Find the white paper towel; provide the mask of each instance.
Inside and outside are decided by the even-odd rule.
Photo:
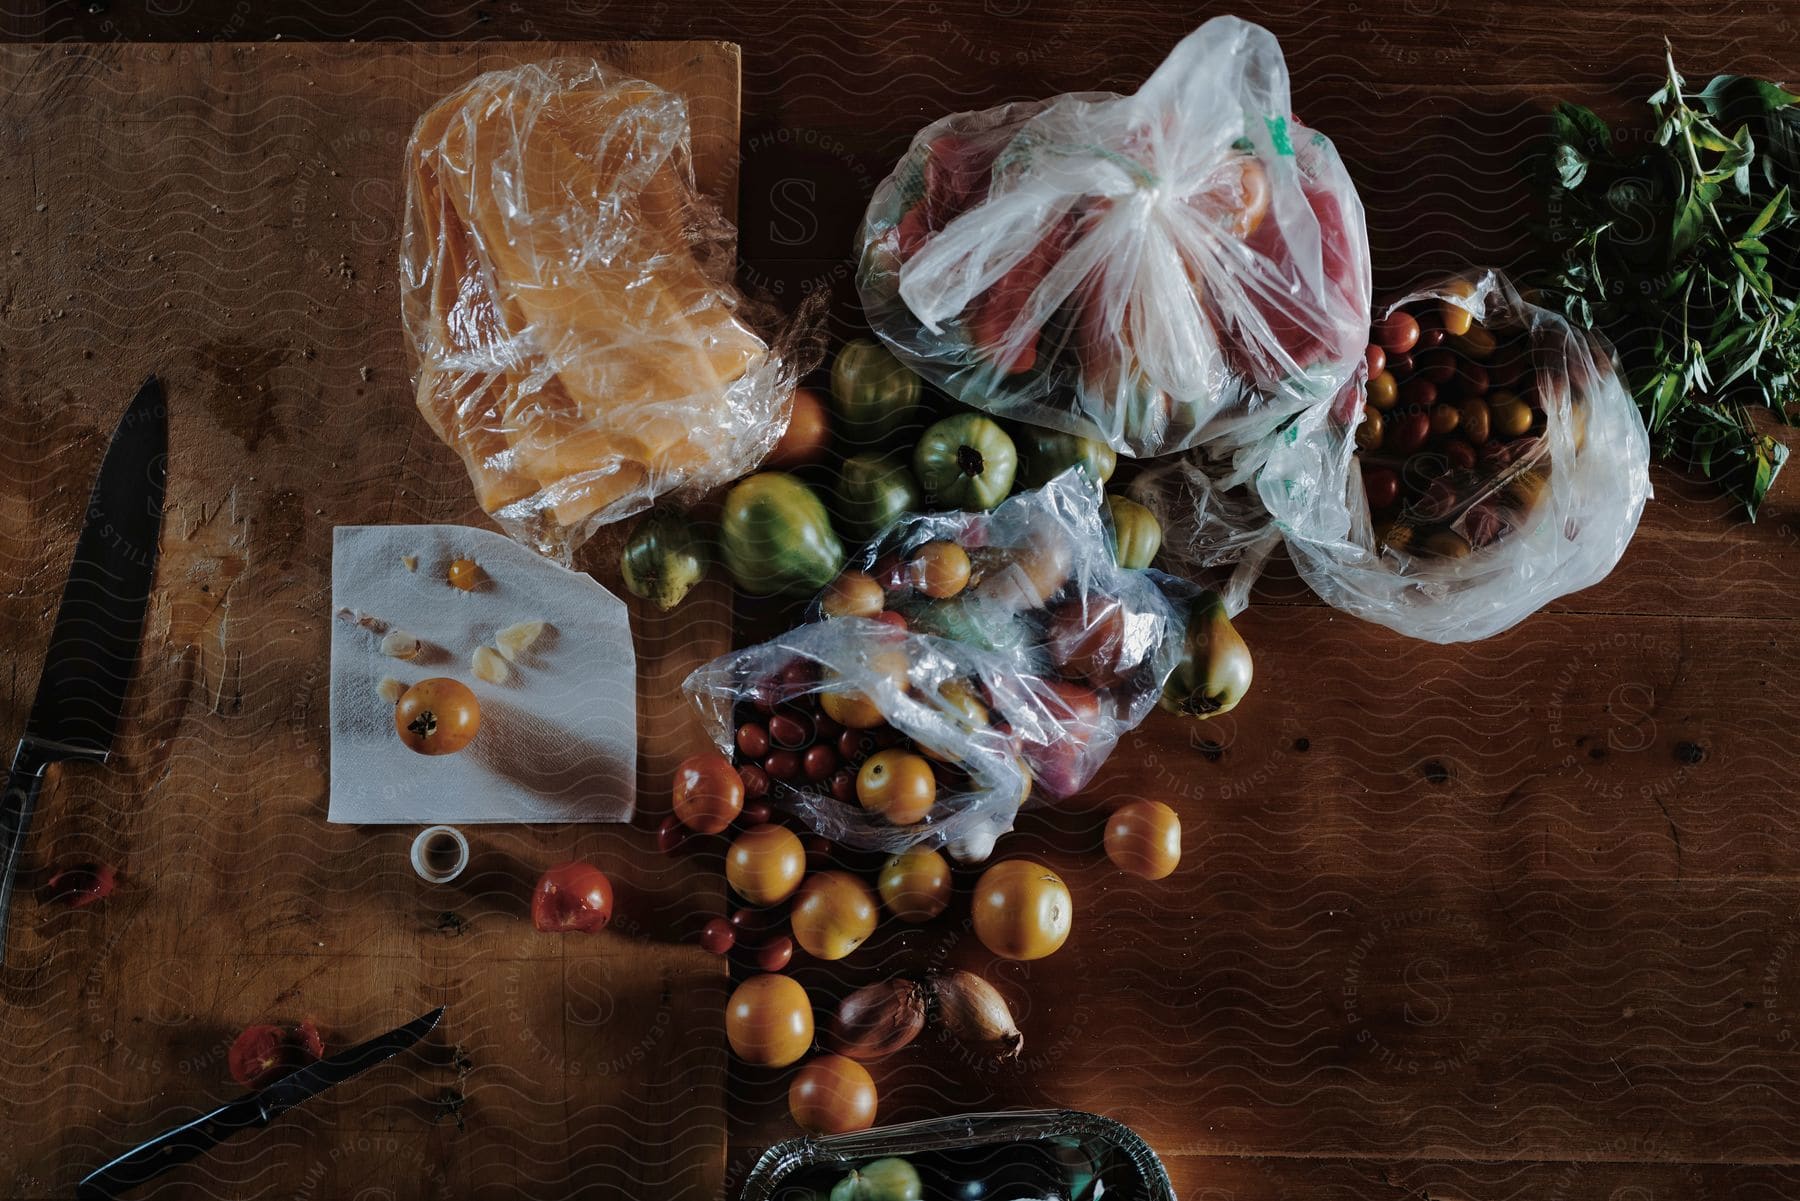
[[[329,820],[343,823],[624,822],[634,814],[636,762],[635,660],[626,605],[589,576],[564,569],[497,533],[460,526],[400,525],[338,527],[333,540]],[[396,737],[392,703],[380,695],[381,680],[390,677],[405,685],[436,676],[452,677],[471,687],[483,708],[481,730],[469,747],[454,755],[426,756],[409,751]],[[509,626],[536,619],[548,624],[538,643],[510,666],[510,680],[497,686],[474,677],[471,654]],[[381,652],[382,637],[393,628],[415,635],[425,644],[415,659],[399,660]],[[467,593],[447,583],[448,565],[459,557],[473,560],[481,568],[481,585]]]

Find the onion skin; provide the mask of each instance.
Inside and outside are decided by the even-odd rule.
[[[931,976],[927,983],[940,1024],[965,1046],[999,1060],[1014,1059],[1022,1053],[1024,1035],[1018,1030],[1005,1000],[995,988],[979,975],[962,969]]]
[[[893,1054],[913,1042],[924,1029],[927,1009],[926,990],[915,981],[898,978],[861,988],[849,994],[840,1003],[826,1032],[825,1045],[836,1053],[860,1062],[872,1062]]]

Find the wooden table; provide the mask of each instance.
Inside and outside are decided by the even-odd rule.
[[[1737,521],[1708,487],[1660,470],[1642,530],[1614,576],[1498,639],[1449,649],[1412,643],[1322,607],[1277,563],[1241,625],[1259,656],[1256,693],[1231,717],[1199,728],[1156,717],[1126,741],[1089,794],[1060,811],[1032,816],[1004,849],[1045,855],[1077,891],[1078,933],[1056,958],[994,973],[1021,1006],[1030,1053],[1019,1068],[978,1073],[933,1044],[882,1066],[883,1120],[994,1105],[1055,1104],[1102,1111],[1135,1125],[1164,1156],[1183,1197],[1225,1201],[1403,1198],[1588,1201],[1789,1197],[1800,1193],[1800,848],[1788,683],[1800,665],[1786,603],[1800,566],[1800,485],[1784,476],[1754,527]],[[225,0],[194,0],[170,17],[54,6],[4,18],[17,39],[719,37],[743,43],[742,240],[746,275],[791,300],[804,288],[833,287],[843,330],[854,326],[846,248],[865,198],[919,125],[943,112],[1072,89],[1133,86],[1202,14],[1191,7],[941,0],[929,7],[732,4],[700,17],[679,6],[571,4],[555,13],[415,1],[327,21],[315,5],[252,13]],[[1619,117],[1657,86],[1665,33],[1691,79],[1720,70],[1797,77],[1793,5],[1733,9],[1412,0],[1397,6],[1277,3],[1259,11],[1287,47],[1299,113],[1337,140],[1365,196],[1382,292],[1467,261],[1519,265],[1529,249],[1522,151],[1552,96],[1577,98]],[[609,1195],[614,1179],[655,1179],[684,1197],[719,1194],[718,1132],[729,1122],[728,1192],[759,1148],[789,1132],[776,1077],[733,1075],[723,1097],[631,1114],[646,1146],[606,1132],[625,1117],[545,1100],[547,1068],[515,1021],[516,1044],[486,1069],[514,1081],[491,1106],[432,1122],[433,1077],[402,1073],[264,1136],[300,1163],[349,1147],[333,1184],[368,1181],[396,1196]],[[255,563],[279,613],[306,620],[325,584],[313,562],[257,559],[279,531],[314,521],[311,495],[274,496],[244,483],[234,501],[175,517],[183,536],[211,540],[215,565],[189,579],[161,646],[183,665],[139,736],[173,740],[77,826],[43,828],[70,848],[117,848],[132,789],[155,803],[164,769],[220,778],[220,792],[174,852],[217,856],[287,822],[306,823],[337,887],[351,890],[362,844],[318,823],[319,770],[251,787],[263,753],[252,739],[212,740],[245,705],[316,722],[301,681],[240,676],[223,597],[237,558]],[[121,1133],[139,1028],[115,1029],[85,998],[119,993],[107,946],[179,948],[183,923],[239,922],[252,949],[346,921],[306,887],[315,865],[246,855],[213,859],[218,885],[174,912],[129,907],[65,920],[71,952],[7,991],[87,1025],[68,1054],[7,1051],[6,1098],[67,1114],[69,1146],[94,1146]],[[61,301],[35,294],[4,305],[8,461],[62,483],[5,527],[51,533],[98,457],[100,428],[59,425],[55,395],[18,395],[23,339]],[[266,955],[246,954],[241,975],[177,972],[132,981],[161,1021],[196,1023],[190,1093],[218,1088],[213,1052],[246,989],[276,997]],[[359,484],[411,519],[460,514],[457,469],[404,408],[400,381],[376,376],[377,435],[405,448],[384,478]],[[1101,813],[1145,793],[1174,801],[1188,828],[1183,869],[1157,886],[1122,878],[1095,853]],[[6,545],[7,721],[17,725],[61,571],[50,542]],[[254,402],[270,346],[234,347],[209,386],[219,427],[274,441],[298,437],[315,386],[290,376],[273,406]],[[501,965],[521,944],[516,882],[481,899],[480,1013],[505,1026],[507,997],[539,998],[535,968]],[[843,970],[803,972],[823,1000],[888,964],[968,952],[952,923],[903,938],[884,936]],[[409,962],[418,911],[368,919],[358,950]],[[0,1128],[0,1178],[23,1197],[66,1183],[18,1172],[22,1117]],[[696,1006],[658,1053],[718,1061],[717,1033]],[[513,1121],[531,1133],[514,1158],[479,1158],[484,1123]],[[579,841],[627,873],[649,850],[584,832]],[[564,1182],[544,1164],[568,1124],[583,1170]],[[560,841],[533,831],[495,851],[535,863]],[[430,954],[476,961],[474,947],[448,939]],[[315,985],[330,995],[333,958],[321,956]],[[401,983],[386,1016],[419,1000]],[[0,203],[21,204],[15,172]]]

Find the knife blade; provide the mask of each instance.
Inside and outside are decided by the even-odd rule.
[[[35,802],[50,765],[69,760],[104,762],[108,756],[137,659],[144,616],[154,580],[167,471],[167,408],[161,383],[152,375],[145,380],[115,429],[94,484],[40,676],[38,690],[0,798],[0,963],[4,963],[5,934],[14,878]]]
[[[244,1130],[265,1126],[282,1113],[419,1043],[438,1023],[445,1010],[442,1006],[397,1028],[285,1076],[261,1090],[236,1099],[166,1131],[124,1153],[89,1174],[76,1186],[76,1201],[106,1201],[208,1151],[222,1141]]]

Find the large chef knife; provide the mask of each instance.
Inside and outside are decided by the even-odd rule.
[[[107,1201],[171,1168],[193,1159],[240,1131],[264,1126],[287,1110],[415,1045],[436,1026],[444,1011],[442,1006],[398,1028],[291,1073],[255,1093],[234,1100],[167,1131],[125,1153],[85,1177],[76,1187],[76,1201]]]
[[[144,615],[155,574],[167,467],[167,413],[161,384],[152,376],[145,381],[118,424],[96,479],[41,673],[37,694],[0,798],[0,963],[4,962],[5,934],[14,878],[38,794],[51,764],[67,760],[106,761],[137,659]]]

